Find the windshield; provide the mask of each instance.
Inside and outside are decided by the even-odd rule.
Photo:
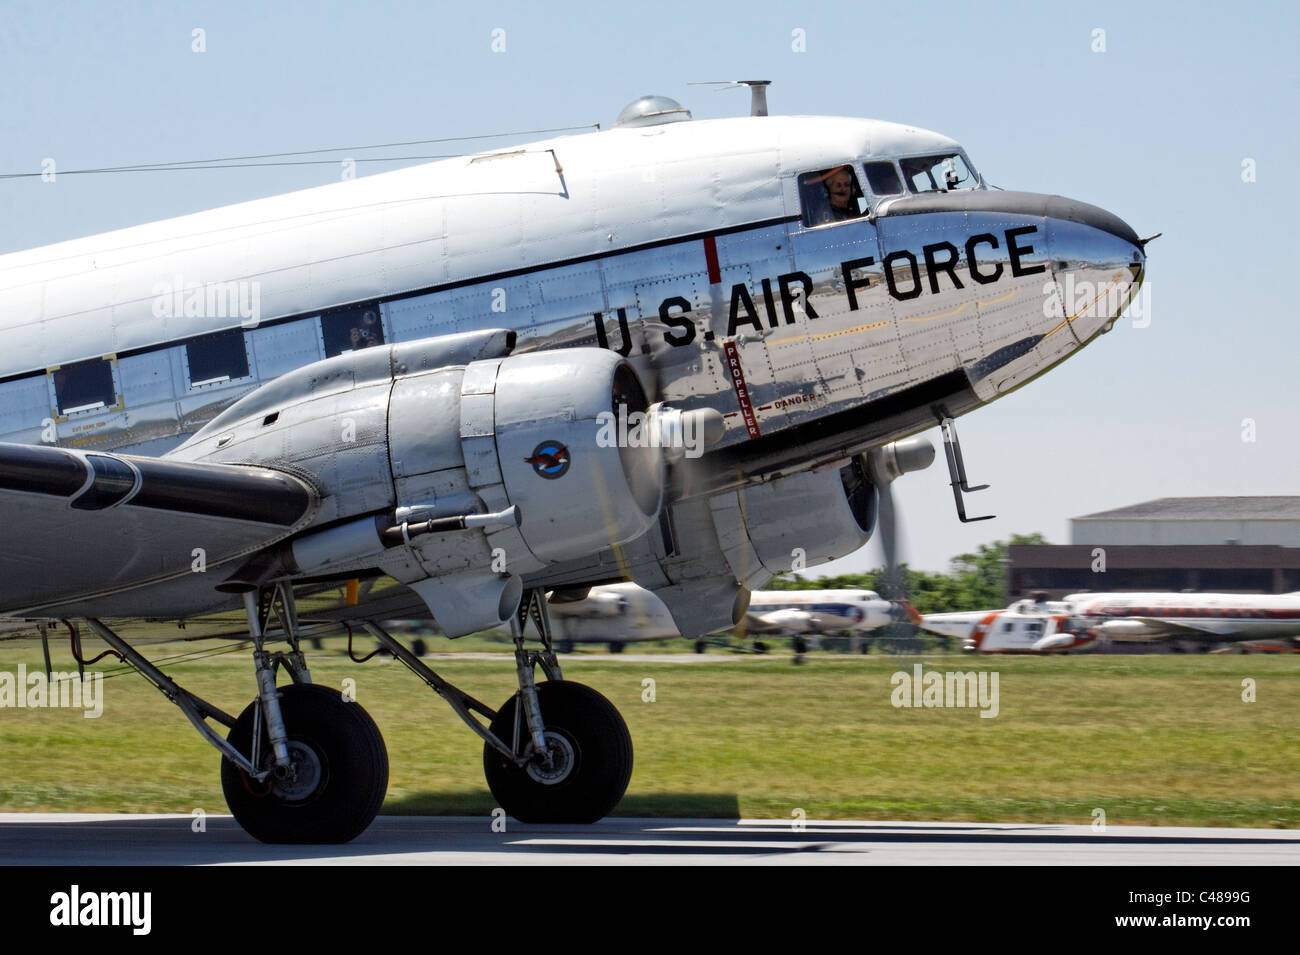
[[[959,152],[907,158],[898,160],[905,180],[913,193],[977,188],[979,182],[978,178]]]

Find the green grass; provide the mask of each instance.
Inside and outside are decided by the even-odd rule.
[[[741,657],[717,653],[692,663],[642,663],[594,653],[565,658],[566,676],[599,688],[621,709],[633,734],[637,764],[619,815],[789,817],[798,808],[809,817],[1090,823],[1094,808],[1105,809],[1108,823],[1291,827],[1300,825],[1300,663],[1293,655],[1008,658],[924,657],[939,670],[991,670],[1000,675],[1000,715],[984,720],[977,709],[895,709],[890,702],[892,672],[911,669],[914,658],[812,654],[806,666],[792,667],[787,654]],[[93,721],[72,710],[0,709],[0,810],[225,812],[218,779],[218,756],[159,693],[133,675],[106,680],[104,716]],[[315,682],[337,687],[354,678],[358,700],[375,718],[388,742],[391,770],[386,813],[488,813],[495,806],[482,779],[480,742],[433,693],[396,663],[376,659],[360,667],[328,651],[309,657]],[[189,663],[172,672],[187,687],[236,714],[254,694],[251,662],[242,654]],[[432,659],[433,668],[491,706],[499,705],[514,690],[512,661],[504,654],[498,660]],[[39,650],[9,646],[0,651],[0,670],[39,666]],[[1241,701],[1244,678],[1256,680],[1256,703]],[[655,680],[656,702],[642,702],[643,679]]]

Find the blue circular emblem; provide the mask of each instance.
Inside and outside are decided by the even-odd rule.
[[[541,443],[534,449],[532,456],[523,460],[531,465],[536,473],[545,479],[558,479],[566,473],[570,465],[570,456],[567,447],[559,442],[549,440]]]

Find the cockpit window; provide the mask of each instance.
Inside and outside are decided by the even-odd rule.
[[[875,161],[865,163],[866,177],[872,193],[878,196],[887,196],[894,195],[904,192],[897,172],[892,162],[884,161]]]
[[[799,186],[803,226],[812,227],[859,218],[866,213],[866,202],[852,166],[843,165],[824,170],[805,174],[799,177]]]
[[[976,188],[979,180],[958,152],[940,155],[906,158],[899,160],[903,175],[912,192],[944,191]]]

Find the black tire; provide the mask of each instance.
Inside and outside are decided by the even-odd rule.
[[[413,654],[417,657],[423,657],[427,652],[427,644],[425,640],[421,638],[417,638],[412,641],[410,649]]]
[[[768,645],[762,641],[756,641],[753,645],[753,649],[755,653],[763,654],[768,652]]]
[[[559,735],[572,753],[571,769],[563,779],[553,783],[540,782],[525,768],[518,767],[489,745],[484,746],[484,772],[494,799],[508,814],[524,823],[594,823],[610,813],[624,795],[631,775],[633,760],[632,740],[625,723],[615,706],[589,686],[569,681],[546,681],[536,686],[546,733]],[[517,696],[512,696],[499,710],[490,730],[507,745],[512,745]],[[526,722],[521,732],[527,735]]]
[[[694,647],[695,653],[702,654],[706,652],[708,644],[705,640],[700,639],[695,642]]]
[[[226,801],[237,822],[252,836],[265,843],[305,844],[349,842],[367,828],[381,807],[388,785],[388,760],[385,743],[375,722],[358,703],[344,698],[339,690],[311,684],[292,684],[280,688],[280,704],[291,751],[303,755],[314,778],[298,793],[282,787],[271,777],[259,784],[228,760],[222,759],[221,778]],[[251,755],[256,700],[243,711],[227,738],[245,756]],[[272,764],[274,757],[265,734],[260,746],[263,765]]]
[[[554,648],[556,652],[561,653],[570,654],[574,652],[574,642],[568,639],[565,639],[554,642]]]
[[[624,652],[626,644],[622,642],[610,642],[608,645],[609,652],[612,654],[618,654]]]
[[[794,636],[792,640],[793,651],[797,655],[805,654],[808,650],[808,644],[805,638],[801,636]]]

